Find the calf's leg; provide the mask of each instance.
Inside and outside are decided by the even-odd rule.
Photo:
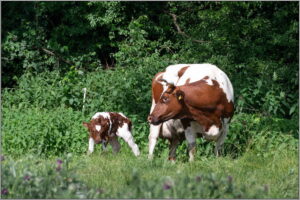
[[[137,145],[134,141],[133,137],[130,131],[129,132],[128,124],[123,124],[123,126],[119,128],[116,134],[120,137],[124,139],[127,144],[128,142],[128,144],[132,150],[135,156],[139,156],[140,154],[140,153],[139,149]]]
[[[118,137],[112,137],[114,138],[110,138],[109,141],[110,145],[112,146],[113,152],[118,153],[120,150],[121,146],[117,138]]]
[[[89,138],[89,142],[88,153],[86,154],[90,155],[92,152],[93,154],[94,148],[95,143],[93,138],[91,137]]]

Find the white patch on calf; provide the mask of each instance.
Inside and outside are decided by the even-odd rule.
[[[100,125],[96,125],[95,128],[98,132],[99,131],[101,130],[101,126]]]
[[[116,134],[120,137],[124,139],[128,144],[132,150],[135,156],[141,155],[140,154],[140,152],[138,147],[135,143],[132,135],[130,131],[129,130],[128,124],[126,123],[124,123],[122,127],[119,127]]]
[[[112,124],[109,112],[98,112],[91,118],[94,119],[95,119],[99,117],[100,116],[101,116],[109,120],[109,129],[108,133],[110,134],[111,132]]]
[[[95,143],[93,138],[91,136],[89,139],[89,145],[88,149],[89,153],[92,153],[94,150],[94,145]]]
[[[125,118],[127,118],[124,114],[120,112],[121,113],[117,113],[119,114]]]

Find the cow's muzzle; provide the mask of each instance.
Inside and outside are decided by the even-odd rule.
[[[148,122],[154,125],[157,125],[161,123],[158,119],[158,118],[152,115],[149,115],[148,118]]]

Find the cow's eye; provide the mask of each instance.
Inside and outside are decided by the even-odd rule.
[[[162,97],[162,101],[163,103],[167,103],[169,99],[166,97]]]

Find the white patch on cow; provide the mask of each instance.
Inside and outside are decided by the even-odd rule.
[[[139,149],[137,145],[134,141],[133,137],[130,131],[129,130],[128,124],[126,123],[124,123],[122,127],[118,128],[117,133],[116,132],[117,136],[118,136],[124,139],[128,144],[132,150],[135,156],[141,155],[140,154],[140,153]]]
[[[156,104],[155,105],[155,101],[152,97],[152,103],[150,111],[150,115],[151,114]]]
[[[187,64],[179,64],[175,65],[171,65],[167,67],[165,72],[163,73],[162,78],[162,79],[166,80],[169,84],[177,85],[177,83],[179,79],[178,73],[183,67],[190,66]],[[167,84],[165,82],[161,82],[161,83],[163,86],[163,91],[161,95],[168,89]]]
[[[91,136],[89,139],[89,145],[88,149],[89,153],[92,153],[94,150],[94,145],[95,143],[93,138]]]
[[[232,101],[233,103],[234,99],[234,95],[232,83],[230,81],[227,75],[222,71],[219,73],[219,77],[217,77],[217,80],[219,84],[221,89],[222,89],[226,96],[228,102]]]
[[[205,139],[209,140],[213,140],[213,141],[217,140],[220,135],[220,129],[214,125],[212,125],[207,132],[204,133],[204,135]]]
[[[178,72],[184,67],[189,66],[188,64],[178,64],[176,65],[171,65],[167,67],[165,73],[163,75],[163,79],[165,79],[168,83],[173,84],[175,85],[177,82],[179,78],[178,76]]]
[[[228,132],[229,123],[228,123],[230,119],[231,118],[223,118],[225,119],[221,120],[222,121],[222,125],[221,134],[216,141],[216,143],[214,151],[215,155],[218,156],[220,155],[220,151],[224,143],[224,141]]]
[[[99,125],[95,125],[95,129],[98,131],[102,130],[101,129],[101,126]]]
[[[210,78],[206,80],[205,80],[208,85],[213,85],[213,83],[211,79]]]

